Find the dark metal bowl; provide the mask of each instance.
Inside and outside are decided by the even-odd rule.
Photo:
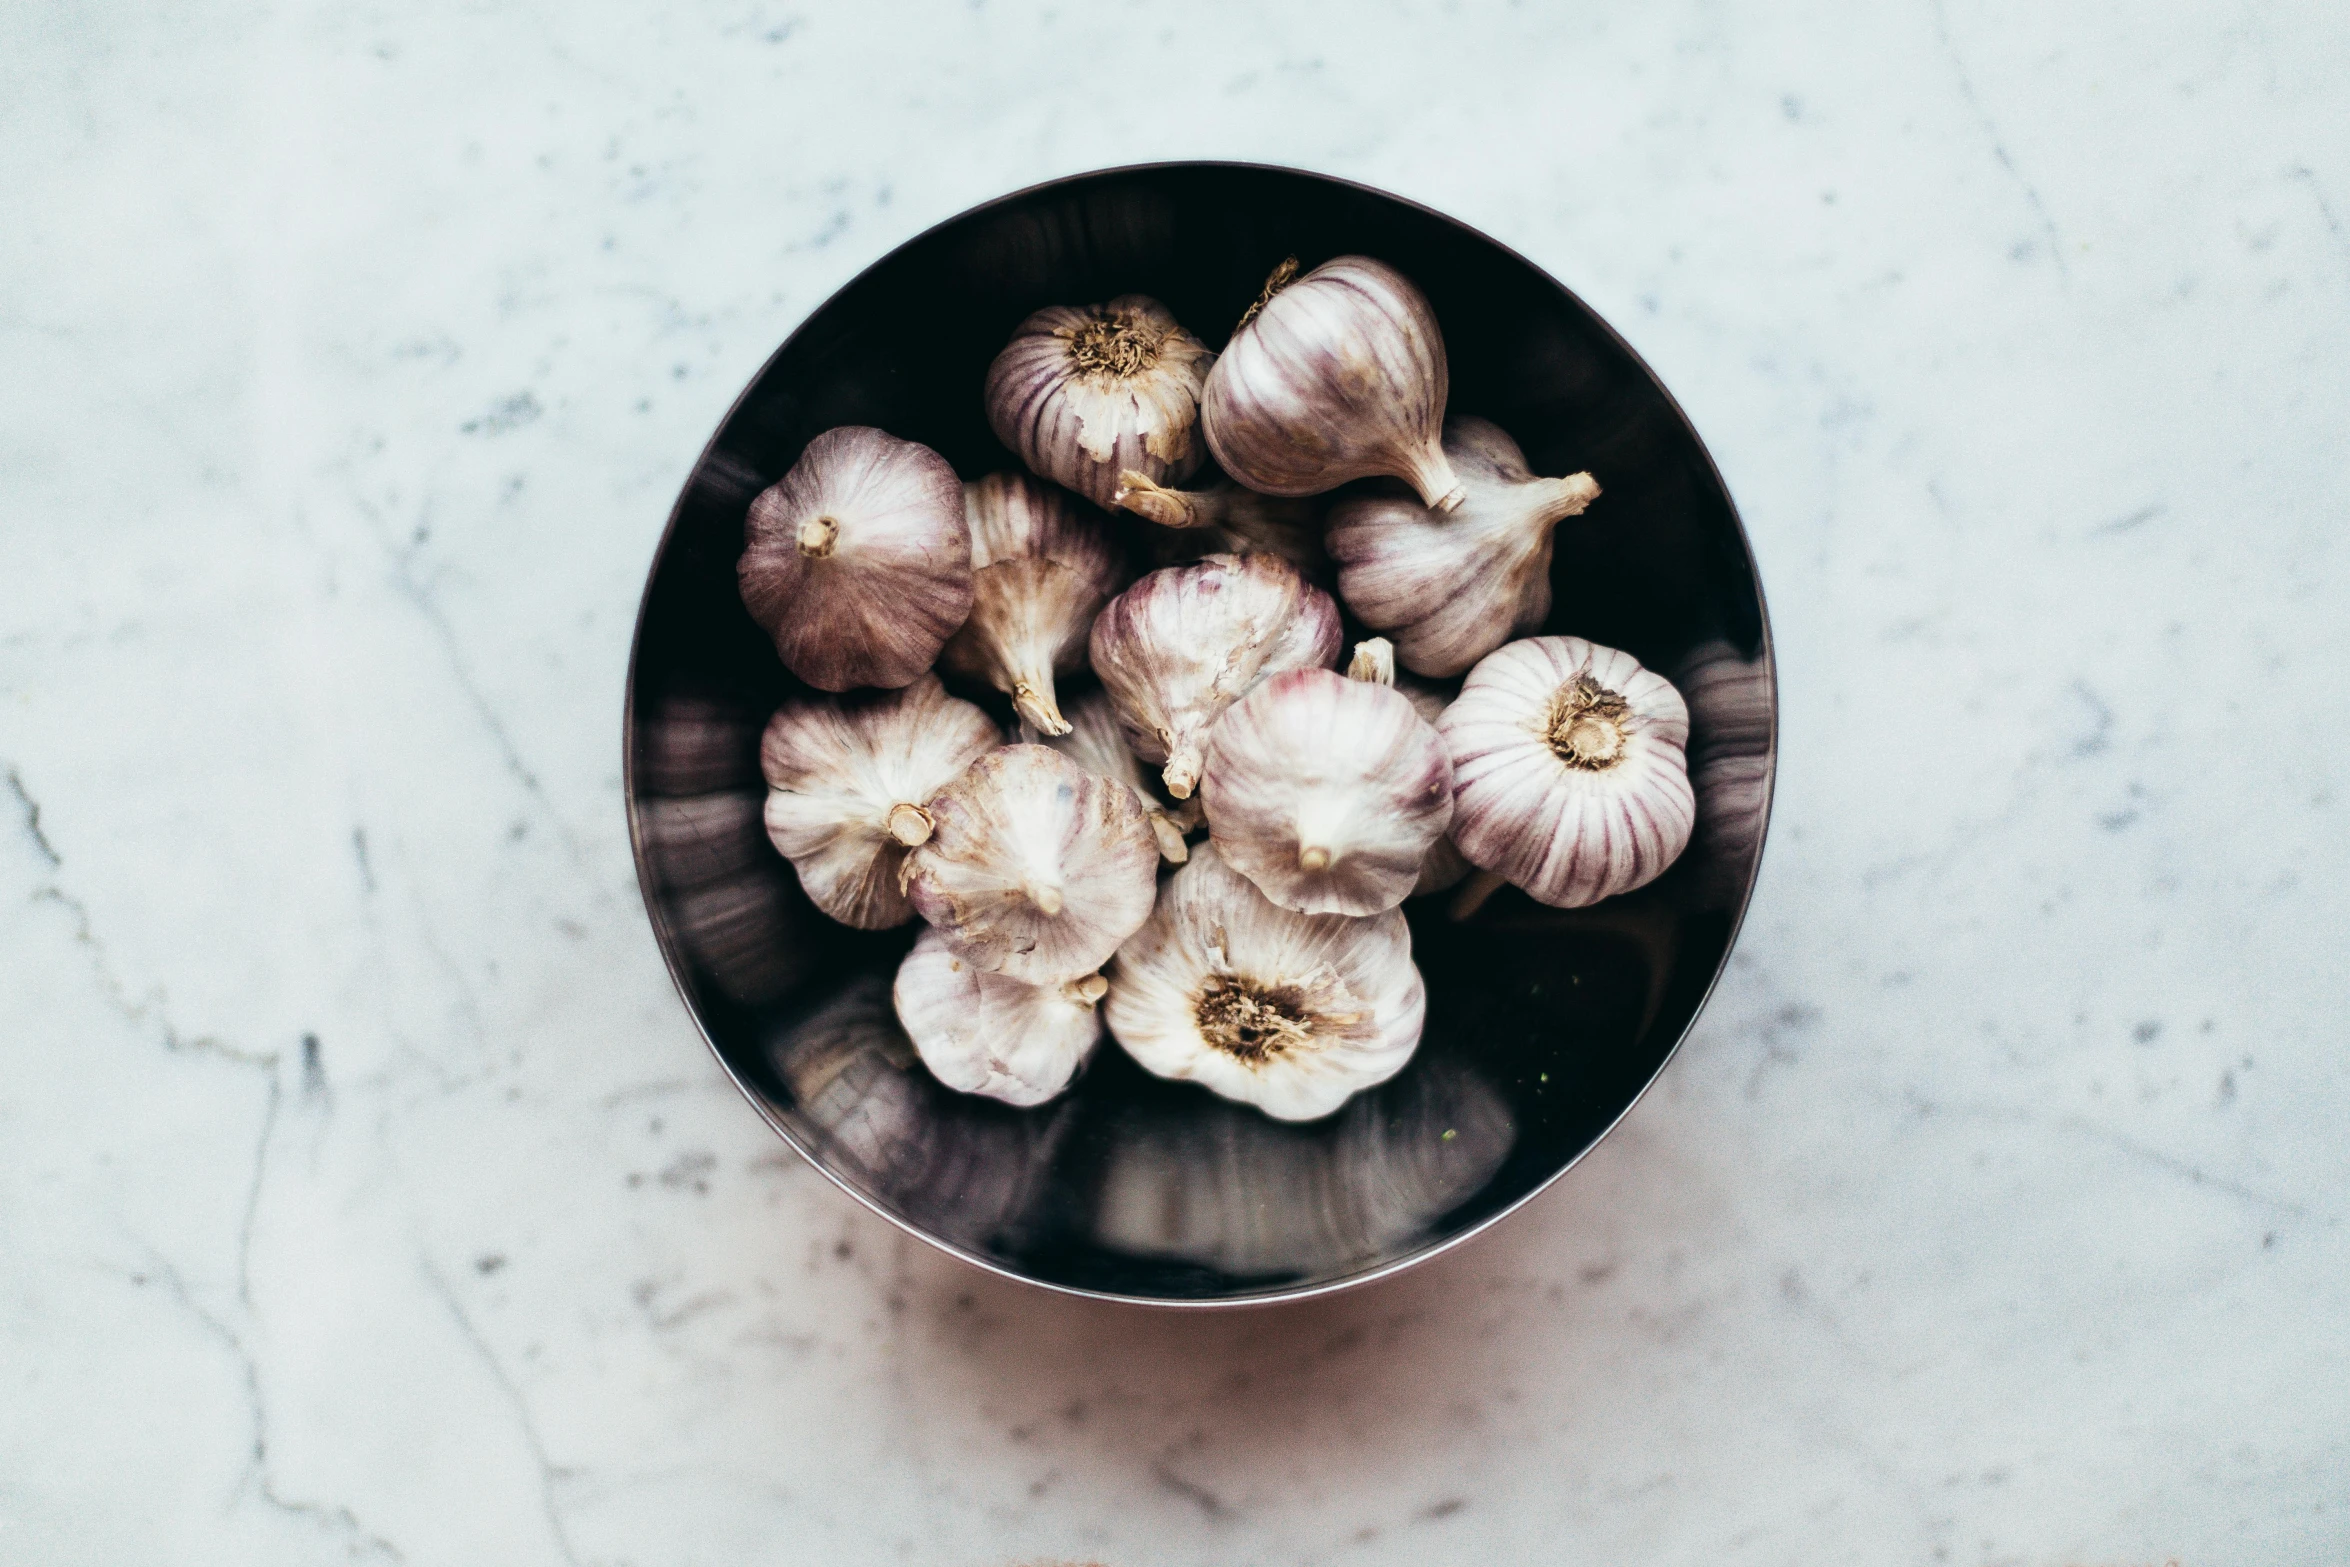
[[[987,1269],[1061,1290],[1140,1302],[1203,1305],[1290,1299],[1396,1271],[1480,1230],[1562,1174],[1627,1111],[1687,1032],[1726,960],[1758,866],[1773,773],[1777,705],[1765,615],[1752,556],[1723,483],[1684,414],[1630,348],[1573,294],[1491,239],[1413,203],[1325,176],[1248,165],[1182,163],[1075,176],[986,204],[909,241],[840,290],[777,351],[723,421],[676,503],[641,605],[624,719],[629,820],[646,906],[679,990],[728,1073],[779,1134],[843,1189],[910,1232]],[[1069,1093],[1027,1112],[944,1090],[920,1065],[892,1016],[888,986],[914,931],[854,933],[816,914],[761,831],[757,738],[766,716],[798,688],[740,604],[734,575],[748,503],[829,426],[866,423],[933,446],[967,478],[1017,464],[989,432],[980,396],[985,367],[1022,318],[1039,307],[1147,292],[1216,344],[1286,255],[1311,265],[1344,252],[1379,256],[1415,279],[1432,301],[1451,355],[1451,411],[1489,416],[1517,437],[1537,473],[1594,472],[1606,490],[1587,517],[1561,529],[1549,627],[1625,649],[1678,681],[1691,702],[1700,827],[1690,851],[1657,883],[1587,911],[1553,911],[1506,890],[1464,924],[1447,919],[1441,896],[1406,905],[1429,995],[1424,1042],[1404,1073],[1322,1121],[1297,1127],[1146,1074],[1107,1040]]]

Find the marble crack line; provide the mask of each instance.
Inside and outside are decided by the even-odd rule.
[[[2061,1124],[2089,1136],[2139,1160],[2196,1184],[2222,1192],[2259,1207],[2303,1219],[2311,1218],[2311,1211],[2303,1205],[2256,1189],[2230,1179],[2208,1173],[2198,1165],[2135,1140],[2080,1116],[2071,1116]]]
[[[42,827],[40,806],[25,786],[19,768],[13,765],[7,769],[6,782],[24,815],[27,834],[50,868],[56,869],[62,866],[61,856]]]
[[[275,1075],[278,1053],[245,1051],[213,1035],[185,1036],[167,1013],[168,995],[161,983],[150,985],[143,995],[134,995],[112,966],[104,944],[95,932],[86,904],[53,883],[34,890],[32,901],[52,903],[64,910],[73,920],[72,939],[87,952],[100,990],[114,1010],[131,1023],[159,1029],[164,1047],[176,1053],[203,1052]]]
[[[280,1493],[270,1467],[269,1420],[257,1359],[239,1332],[196,1300],[177,1268],[150,1244],[140,1243],[149,1256],[149,1274],[162,1282],[171,1298],[212,1337],[229,1351],[239,1368],[246,1399],[251,1436],[247,1475],[261,1499],[271,1508],[343,1537],[350,1559],[373,1557],[401,1563],[407,1558],[395,1543],[369,1529],[349,1506],[294,1499]],[[134,1275],[130,1282],[144,1282]]]
[[[1998,127],[1983,104],[1950,30],[1946,0],[1934,0],[1933,13],[1937,37],[1951,64],[1960,93],[1990,143],[1994,157],[2019,188],[2040,227],[2061,280],[2069,285],[2069,273],[2059,232],[2036,186],[2024,175],[2008,150]]]
[[[471,1318],[451,1285],[429,1258],[420,1258],[421,1271],[513,1410],[520,1430],[539,1471],[542,1509],[553,1538],[564,1560],[576,1567],[584,1567],[564,1523],[556,1493],[557,1486],[576,1472],[552,1461],[524,1394]]]

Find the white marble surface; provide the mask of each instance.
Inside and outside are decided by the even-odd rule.
[[[2350,1212],[2344,667],[2350,666],[2350,10],[1941,0],[1891,6],[939,5],[886,18],[846,4],[21,4],[0,8],[0,768],[0,1561],[32,1563],[1108,1563],[2315,1564],[2350,1560]],[[667,985],[633,889],[619,799],[617,713],[634,597],[672,493],[732,394],[801,315],[890,244],[993,193],[1077,168],[1181,154],[1240,156],[1338,171],[1432,202],[1528,251],[1620,326],[1690,408],[1746,510],[1774,608],[1786,707],[1777,830],[1734,971],[1663,1083],[1575,1176],[1493,1234],[1402,1280],[1305,1307],[1203,1320],[1091,1307],[996,1283],[898,1237],[789,1158],[724,1081]]]

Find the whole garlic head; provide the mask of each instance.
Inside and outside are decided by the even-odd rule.
[[[930,449],[869,427],[844,425],[816,436],[783,479],[760,493],[751,504],[737,578],[745,607],[772,639],[783,662],[798,678],[824,691],[904,687],[928,670],[972,608],[971,551],[960,482],[948,462]]]
[[[1037,985],[978,968],[956,954],[937,930],[925,930],[899,968],[892,994],[896,1014],[931,1073],[950,1088],[1024,1107],[1042,1103],[1061,1092],[1098,1043],[1102,1030],[1097,1004],[1107,987],[1099,973],[1057,984]]]
[[[805,699],[787,703],[774,714],[761,738],[760,764],[769,789],[763,817],[770,841],[793,865],[810,900],[827,915],[857,929],[881,929],[903,924],[914,915],[898,886],[906,847],[928,837],[932,824],[924,804],[999,743],[994,723],[981,708],[948,694],[936,676],[925,673],[901,690],[867,695]]]
[[[1190,1080],[1284,1120],[1309,1120],[1332,1112],[1354,1093],[1387,1080],[1403,1067],[1418,1044],[1425,1013],[1425,988],[1411,957],[1410,929],[1397,909],[1366,918],[1305,915],[1278,907],[1227,865],[1211,843],[1201,847],[1168,884],[1151,918],[1119,952],[1104,1010],[1111,1032],[1140,1064],[1160,1077]]]
[[[1601,491],[1588,472],[1548,480],[1532,476],[1516,443],[1499,427],[1481,418],[1455,418],[1445,426],[1444,450],[1466,494],[1456,511],[1439,513],[1406,494],[1352,495],[1332,507],[1325,546],[1340,566],[1339,591],[1345,602],[1370,628],[1391,633],[1404,667],[1432,677],[1457,675],[1510,638],[1538,630],[1551,608],[1550,572],[1556,524],[1585,510]]]
[[[1068,732],[1043,742],[1096,775],[1127,787],[1140,805],[1166,862],[1180,864],[1188,858],[1187,832],[1198,823],[1200,811],[1197,799],[1173,805],[1164,799],[1136,756],[1126,744],[1109,697],[1096,688],[1077,696],[1066,709]]]
[[[1482,659],[1437,724],[1452,760],[1455,783],[1453,838],[1465,858],[1554,907],[1581,907],[1644,885],[1662,873],[1690,842],[1696,807],[1686,770],[1687,710],[1676,688],[1628,654],[1573,637],[1547,636],[1512,643]]]
[[[1180,481],[1196,469],[1204,456],[1196,431],[1200,393],[1214,355],[1156,300],[1129,294],[1099,305],[1042,309],[1026,319],[988,369],[984,396],[993,431],[1035,472],[1110,508],[1123,470],[1137,470],[1153,481]]]
[[[1100,608],[1120,587],[1121,563],[1106,531],[1066,493],[1025,474],[995,474],[964,486],[972,544],[974,602],[968,619],[943,648],[942,664],[954,673],[986,681],[1009,696],[1021,717],[1045,735],[1066,734],[1068,726],[1059,708],[1054,676],[1083,669],[1089,630]]]
[[[1295,260],[1276,270],[1258,304],[1242,321],[1208,376],[1200,421],[1210,449],[1224,471],[1250,489],[1281,496],[1314,495],[1356,478],[1385,474],[1409,482],[1429,507],[1447,511],[1461,503],[1462,487],[1439,443],[1449,388],[1446,349],[1433,312],[1418,288],[1398,270],[1372,258],[1345,255],[1293,280]]]
[[[1115,706],[1130,747],[1146,762],[1162,764],[1164,785],[1176,799],[1188,799],[1204,768],[1207,732],[1227,708],[1264,679],[1283,670],[1327,666],[1335,660],[1343,639],[1336,605],[1328,595],[1305,581],[1295,566],[1275,555],[1215,555],[1189,566],[1154,571],[1109,603],[1094,623],[1090,639],[1091,662]]]
[[[1010,745],[984,755],[928,803],[935,831],[904,860],[903,887],[914,909],[937,928],[954,953],[981,969],[1037,984],[1067,982],[1098,969],[1148,916],[1156,891],[1158,844],[1130,792],[1042,745]]]
[[[1214,726],[1201,792],[1212,839],[1223,859],[1281,907],[1315,914],[1369,915],[1394,908],[1412,893],[1430,849],[1440,841],[1452,815],[1452,773],[1443,743],[1406,695],[1394,689],[1382,641],[1357,654],[1357,679],[1314,668],[1273,675],[1229,710]]]

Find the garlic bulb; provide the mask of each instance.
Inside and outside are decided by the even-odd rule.
[[[1163,781],[1175,799],[1188,799],[1204,768],[1207,731],[1231,704],[1269,675],[1291,669],[1329,666],[1342,644],[1336,603],[1277,555],[1217,555],[1187,567],[1166,568],[1148,575],[1109,604],[1094,622],[1089,643],[1092,665],[1115,705],[1129,745],[1146,762],[1163,764]]]
[[[1148,915],[1155,895],[1159,849],[1131,793],[1041,745],[1011,745],[986,754],[928,803],[935,831],[905,858],[902,885],[915,910],[940,930],[951,950],[974,966],[1035,984],[1071,981],[1100,967]]]
[[[1425,1011],[1425,989],[1411,957],[1410,929],[1397,909],[1366,918],[1302,914],[1280,908],[1226,864],[1211,841],[1172,877],[1148,923],[1119,951],[1104,1012],[1111,1032],[1139,1063],[1158,1076],[1195,1081],[1225,1097],[1256,1105],[1278,1120],[1309,1120],[1334,1111],[1353,1093],[1384,1081],[1401,1069],[1418,1044]]]
[[[751,504],[737,580],[745,607],[773,640],[782,662],[801,680],[826,691],[904,687],[928,669],[973,607],[970,540],[959,481],[949,463],[928,448],[864,426],[842,426],[816,436],[784,478],[758,495]]]
[[[1553,531],[1560,521],[1583,512],[1601,491],[1587,472],[1556,480],[1532,476],[1516,443],[1499,427],[1480,418],[1457,418],[1445,427],[1444,449],[1465,488],[1465,500],[1450,514],[1436,512],[1403,493],[1351,496],[1331,508],[1326,546],[1339,565],[1339,593],[1349,608],[1371,628],[1393,633],[1403,665],[1433,677],[1457,675],[1510,638],[1538,631],[1550,610]]]
[[[891,995],[897,1015],[927,1067],[947,1087],[1024,1107],[1042,1103],[1062,1091],[1099,1041],[1102,1028],[1096,1005],[1107,987],[1099,973],[1058,984],[1037,985],[980,969],[954,953],[939,931],[926,929],[899,967]]]
[[[1661,874],[1688,844],[1694,824],[1694,797],[1686,772],[1687,710],[1676,688],[1628,654],[1573,637],[1549,636],[1515,642],[1482,659],[1438,722],[1456,778],[1453,838],[1466,858],[1554,907],[1580,907],[1640,886]]]
[[[1035,472],[1111,508],[1122,470],[1138,470],[1154,481],[1181,481],[1197,468],[1204,455],[1196,433],[1201,388],[1214,356],[1199,339],[1182,330],[1164,306],[1144,295],[1124,295],[1099,306],[1046,308],[1028,317],[988,368],[984,398],[992,430]]]
[[[898,884],[906,847],[928,838],[932,825],[924,804],[999,744],[995,726],[983,709],[950,695],[934,675],[924,674],[899,691],[851,697],[806,699],[787,703],[774,714],[761,738],[760,765],[770,789],[763,816],[769,839],[793,865],[811,901],[828,916],[861,930],[901,925],[913,916]]]
[[[1433,311],[1420,291],[1396,269],[1367,257],[1346,255],[1293,280],[1295,260],[1276,270],[1257,306],[1242,321],[1208,376],[1200,416],[1207,443],[1221,468],[1245,486],[1268,494],[1292,496],[1320,493],[1352,479],[1384,474],[1409,482],[1429,507],[1447,512],[1461,503],[1463,488],[1439,443],[1449,386],[1446,351]]]
[[[974,602],[968,619],[946,644],[941,661],[952,672],[988,682],[1011,697],[1020,716],[1046,735],[1066,734],[1068,726],[1058,707],[1054,676],[1083,668],[1088,632],[1101,607],[1120,586],[1120,562],[1105,529],[1077,511],[1077,503],[1064,492],[1026,475],[996,474],[964,486],[972,545]]]
[[[1290,561],[1310,580],[1328,583],[1330,563],[1323,546],[1320,508],[1311,498],[1265,496],[1224,480],[1204,490],[1178,490],[1154,484],[1144,475],[1131,471],[1121,473],[1116,505],[1159,526],[1147,530],[1148,542],[1160,565],[1189,563],[1212,553],[1272,553]]]
[[[1281,907],[1314,914],[1371,915],[1397,906],[1414,888],[1430,848],[1440,840],[1452,814],[1452,775],[1443,743],[1406,696],[1392,688],[1393,668],[1385,642],[1364,643],[1349,678],[1323,669],[1288,670],[1265,681],[1215,723],[1201,791],[1211,835],[1224,860]]]
[[[1166,862],[1180,864],[1188,858],[1187,832],[1198,823],[1200,811],[1197,799],[1171,806],[1159,793],[1140,762],[1126,744],[1109,697],[1098,689],[1081,694],[1067,707],[1068,732],[1043,742],[1096,775],[1127,787],[1142,810]]]

